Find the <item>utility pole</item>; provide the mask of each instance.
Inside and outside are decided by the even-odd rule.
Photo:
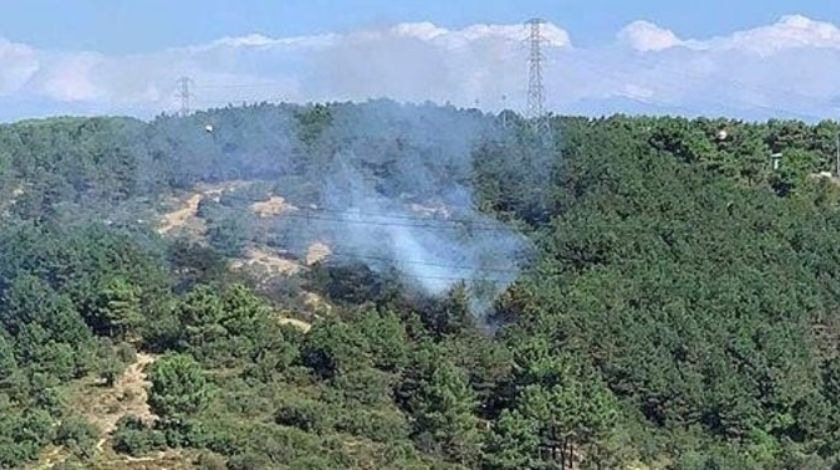
[[[541,28],[545,21],[538,18],[534,18],[526,22],[529,28],[529,56],[528,60],[529,64],[529,80],[528,89],[526,118],[533,120],[535,127],[540,127],[544,116],[545,94],[542,65],[544,60],[544,56],[542,50],[543,39]]]
[[[836,144],[835,167],[835,176],[836,178],[840,178],[840,134],[839,132],[836,136]]]
[[[190,104],[192,95],[189,87],[193,84],[193,80],[190,78],[185,76],[178,79],[177,83],[179,86],[179,90],[177,94],[181,101],[180,110],[180,115],[185,116],[189,115],[191,110]]]
[[[502,120],[502,124],[503,128],[507,129],[507,124],[506,120],[507,116],[507,109],[506,104],[507,98],[506,94],[502,94],[501,97],[502,107],[501,114]]]

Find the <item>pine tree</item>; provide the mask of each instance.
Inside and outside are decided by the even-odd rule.
[[[416,421],[415,426],[415,437],[421,441],[429,440],[430,447],[435,449],[451,461],[469,466],[475,464],[478,458],[481,444],[481,436],[479,432],[479,421],[474,412],[477,402],[474,392],[470,388],[464,372],[446,361],[439,365],[419,390],[414,405]]]

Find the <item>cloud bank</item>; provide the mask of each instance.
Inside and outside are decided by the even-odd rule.
[[[425,21],[343,33],[277,38],[258,34],[221,38],[213,42],[137,55],[106,55],[93,51],[44,51],[0,37],[0,120],[52,114],[120,113],[145,117],[177,110],[176,79],[188,75],[194,80],[195,106],[203,108],[257,101],[294,101],[361,100],[384,97],[413,102],[433,101],[496,111],[506,108],[522,111],[527,80],[527,31],[523,25],[476,25],[451,30]],[[596,115],[612,113],[671,113],[689,115],[727,115],[749,119],[781,117],[811,120],[836,117],[840,106],[840,82],[834,79],[840,71],[840,27],[794,14],[771,24],[718,37],[685,38],[665,27],[639,20],[618,31],[612,44],[580,49],[560,25],[544,24],[548,108],[558,113]]]

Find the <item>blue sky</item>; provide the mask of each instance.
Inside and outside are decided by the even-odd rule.
[[[220,37],[259,33],[271,36],[286,36],[345,30],[388,23],[427,21],[446,27],[455,28],[477,23],[515,23],[537,15],[564,26],[580,45],[596,45],[610,40],[616,31],[628,23],[642,19],[666,26],[684,37],[714,36],[773,22],[783,15],[797,14],[828,21],[840,19],[840,2],[829,0],[719,0],[693,1],[657,0],[131,0],[5,0],[0,17],[0,36],[42,48],[73,49],[89,49],[112,53],[148,52],[165,47],[203,43]]]
[[[414,102],[429,100],[496,111],[504,107],[523,111],[527,75],[523,20],[536,15],[545,18],[547,107],[554,112],[595,115],[615,112],[728,116],[752,119],[787,117],[815,120],[840,117],[840,0],[716,0],[696,1],[652,0],[348,0],[338,1],[316,0],[5,0],[0,8],[0,121],[61,114],[127,114],[145,118],[178,109],[175,81],[185,74],[193,79],[196,109],[252,101],[294,101],[360,100],[385,97]]]

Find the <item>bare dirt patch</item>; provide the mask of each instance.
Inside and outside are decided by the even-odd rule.
[[[96,454],[102,454],[106,451],[105,444],[115,429],[118,421],[124,416],[133,415],[150,424],[158,418],[151,411],[147,401],[148,394],[147,388],[150,384],[147,379],[145,368],[156,360],[156,356],[145,353],[138,353],[135,362],[128,366],[121,377],[110,388],[102,385],[101,380],[95,377],[89,377],[80,381],[73,394],[73,409],[84,417],[101,432],[101,437],[96,446]],[[66,460],[69,456],[63,447],[53,447],[41,459],[35,468],[50,468]]]
[[[251,247],[247,249],[243,258],[236,259],[231,262],[231,268],[235,270],[240,270],[247,267],[264,271],[270,275],[276,275],[291,276],[300,272],[302,268],[300,264],[287,258],[283,257],[284,253],[260,247]]]
[[[809,175],[811,179],[820,180],[820,179],[828,181],[836,186],[840,186],[840,177],[835,176],[832,172],[826,172],[822,172],[816,173]]]
[[[278,323],[281,325],[290,325],[299,329],[304,333],[308,333],[312,326],[310,323],[297,319],[289,317],[282,316],[278,318]]]
[[[176,199],[174,204],[179,206],[179,208],[163,215],[161,223],[157,230],[161,234],[170,234],[185,228],[197,235],[203,235],[206,230],[205,222],[198,217],[199,206],[206,197],[218,203],[225,191],[231,191],[248,186],[252,183],[246,181],[235,180],[214,184],[203,183],[197,184],[189,195],[180,200]]]
[[[205,195],[199,193],[195,193],[185,200],[183,207],[170,213],[164,214],[162,224],[158,229],[158,233],[163,234],[169,233],[186,225],[191,219],[196,217],[199,206]]]
[[[412,203],[410,206],[411,211],[421,216],[446,219],[452,216],[452,211],[445,205],[441,203],[433,205],[423,205],[416,203]]]
[[[321,242],[316,242],[308,247],[306,256],[305,261],[308,266],[311,266],[325,259],[333,253],[329,246]]]
[[[252,204],[251,209],[255,214],[261,218],[270,218],[275,217],[287,212],[298,210],[295,206],[287,202],[283,197],[275,196],[271,196],[268,200]]]
[[[147,388],[150,384],[147,379],[145,367],[155,361],[156,357],[145,353],[138,353],[136,360],[133,364],[129,365],[123,374],[111,388],[100,394],[92,393],[79,397],[79,404],[87,419],[101,430],[105,436],[100,441],[97,446],[100,451],[108,437],[116,428],[116,424],[122,416],[133,415],[150,424],[154,422],[157,418],[151,411],[147,401]]]
[[[318,294],[311,292],[304,292],[303,295],[303,304],[316,314],[320,313],[329,314],[332,310],[332,306]]]

